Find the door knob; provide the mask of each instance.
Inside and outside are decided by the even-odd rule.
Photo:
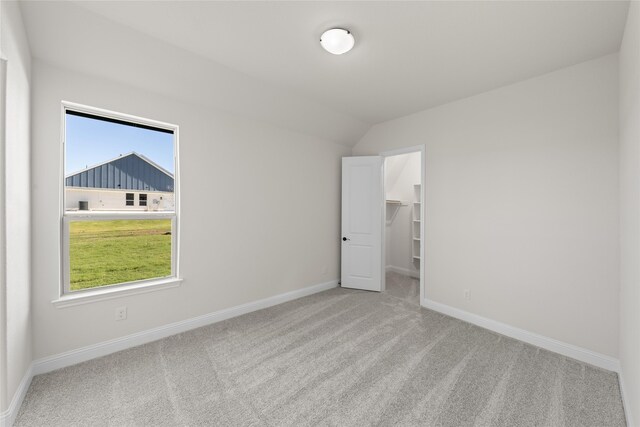
[[[344,241],[351,240],[349,238],[345,237],[343,237],[342,240]]]

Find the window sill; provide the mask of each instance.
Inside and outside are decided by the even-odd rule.
[[[57,299],[51,302],[57,308],[64,308],[78,305],[91,303],[134,295],[178,287],[182,284],[182,279],[173,277],[169,278],[150,281],[143,283],[100,289],[89,291],[80,292],[64,295]]]

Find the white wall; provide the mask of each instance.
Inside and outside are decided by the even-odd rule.
[[[627,413],[637,426],[640,421],[640,2],[631,2],[628,15],[628,19],[620,52],[620,72],[619,76],[620,102],[620,149],[621,257],[620,322],[620,349],[621,375],[627,408]]]
[[[65,210],[79,210],[79,201],[87,201],[89,209],[99,211],[103,210],[108,211],[118,210],[135,211],[140,211],[175,210],[174,192],[168,192],[152,191],[146,190],[140,191],[113,189],[77,187],[65,187]],[[134,205],[130,206],[126,205],[126,193],[134,193]],[[140,194],[147,194],[147,206],[140,206]]]
[[[19,8],[16,2],[2,2],[0,17],[1,44],[0,49],[7,62],[6,107],[4,161],[0,168],[4,174],[5,192],[5,202],[6,240],[6,283],[0,283],[5,289],[4,312],[1,321],[5,322],[6,332],[5,343],[0,343],[3,363],[7,372],[0,372],[1,391],[0,412],[6,411],[31,361],[30,261],[30,80],[30,54]]]
[[[420,184],[421,153],[417,152],[389,157],[385,159],[385,185],[386,199],[399,200],[406,204],[399,207],[395,205],[387,205],[387,217],[385,246],[386,252],[386,267],[395,267],[397,271],[402,271],[419,278],[419,264],[412,261],[412,226],[413,218],[412,214],[414,194],[414,184]]]
[[[308,286],[339,278],[340,158],[351,153],[350,149],[318,138],[296,133],[217,111],[186,104],[117,83],[60,69],[35,60],[33,70],[33,234],[34,238],[33,261],[34,358],[39,358]],[[57,308],[50,303],[58,294],[59,260],[58,215],[60,104],[62,99],[180,125],[181,197],[181,271],[184,281],[181,287],[80,306]],[[114,307],[128,306],[128,320],[114,322]]]
[[[356,155],[374,154],[390,149],[426,144],[425,224],[426,298],[613,357],[618,356],[618,283],[619,279],[618,190],[618,133],[617,58],[614,54],[459,101],[374,126],[353,149]],[[463,300],[464,289],[470,289],[470,300]]]

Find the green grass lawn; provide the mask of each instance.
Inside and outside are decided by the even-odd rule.
[[[171,219],[160,220],[120,220],[98,221],[75,221],[70,223],[70,290],[77,290],[138,280],[171,276]]]

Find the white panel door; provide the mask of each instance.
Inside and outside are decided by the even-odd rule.
[[[342,159],[342,238],[341,265],[341,287],[382,292],[382,272],[383,268],[382,245],[383,221],[383,159],[379,156],[368,156],[364,157],[347,157]]]

